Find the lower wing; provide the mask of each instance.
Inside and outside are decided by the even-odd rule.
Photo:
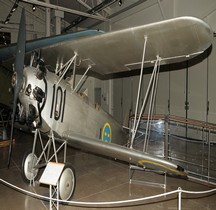
[[[82,136],[71,132],[72,133],[68,132],[62,138],[66,139],[68,144],[73,147],[89,151],[98,154],[113,158],[120,160],[139,166],[143,168],[148,169],[164,172],[165,172],[170,175],[182,178],[187,178],[187,174],[181,166],[175,164],[161,158],[156,157],[146,153],[122,146],[116,144],[104,142],[104,141]]]

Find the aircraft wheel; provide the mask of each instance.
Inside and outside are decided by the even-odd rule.
[[[33,180],[36,180],[38,176],[38,173],[39,169],[35,169],[34,166],[35,166],[38,159],[39,158],[35,155],[37,154],[32,154],[32,152],[28,152],[24,155],[22,163],[22,176],[23,180],[27,183],[29,183]]]
[[[73,194],[74,192],[76,182],[75,173],[75,172],[73,168],[70,164],[66,164],[62,173],[59,180],[59,195],[62,200],[69,200]]]

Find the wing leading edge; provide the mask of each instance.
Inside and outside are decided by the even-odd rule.
[[[56,36],[43,38],[35,40],[29,41],[26,44],[26,53],[39,49],[47,48],[52,46],[53,47],[58,46],[62,43],[66,42],[66,41],[70,40],[70,42],[74,40],[75,39],[82,39],[82,38],[87,36],[88,37],[103,33],[102,31],[94,30],[90,30],[86,31],[82,31],[74,33],[69,34],[59,35]],[[0,49],[0,61],[4,61],[13,57],[15,57],[16,49],[16,44],[11,44],[13,45],[2,47]]]
[[[86,150],[91,152],[109,157],[120,160],[149,169],[166,172],[167,173],[173,176],[184,178],[187,178],[187,174],[182,167],[160,158],[132,149],[126,147],[111,143],[103,142],[103,141],[87,137],[82,136],[71,132],[68,132],[63,135],[63,139],[66,139],[68,144],[73,147],[80,149]]]

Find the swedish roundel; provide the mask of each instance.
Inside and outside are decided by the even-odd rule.
[[[110,143],[112,138],[112,132],[110,124],[108,122],[104,124],[102,131],[102,140],[106,142]]]

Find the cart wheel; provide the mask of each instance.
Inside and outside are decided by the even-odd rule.
[[[21,170],[23,180],[27,183],[31,183],[30,182],[37,179],[38,175],[39,169],[34,168],[38,159],[39,158],[35,155],[37,154],[32,154],[32,152],[28,152],[24,155],[22,163],[22,172]]]
[[[69,200],[72,196],[74,192],[76,182],[75,173],[75,172],[73,168],[70,164],[66,164],[62,173],[59,180],[59,195],[62,200]]]

